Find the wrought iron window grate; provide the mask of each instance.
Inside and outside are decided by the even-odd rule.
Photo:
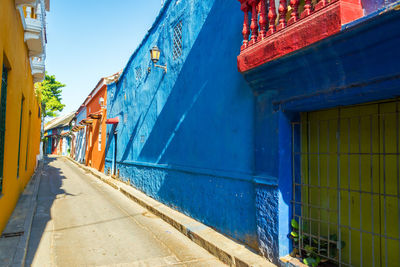
[[[390,102],[341,108],[305,113],[301,114],[301,121],[292,123],[293,145],[293,198],[292,203],[293,217],[299,224],[298,230],[300,238],[293,242],[293,246],[302,257],[306,257],[306,249],[312,249],[324,260],[329,260],[340,266],[394,266],[400,262],[400,153],[399,130],[400,118],[399,114],[400,102],[392,101]]]
[[[135,68],[135,72],[136,80],[140,80],[142,76],[142,69],[140,66]]]
[[[175,60],[181,56],[183,51],[182,29],[182,27],[183,25],[181,20],[174,26],[173,31],[173,59]]]

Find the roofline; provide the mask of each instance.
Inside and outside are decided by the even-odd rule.
[[[99,91],[105,87],[107,87],[107,83],[105,82],[105,78],[102,78],[102,83],[97,85],[97,86],[91,93],[90,99],[88,101],[86,105],[90,103],[90,101],[91,103],[93,99],[99,92]]]
[[[76,113],[76,115],[79,114],[79,113],[83,107],[86,107],[91,100],[91,98],[93,98],[104,85],[108,86],[107,85],[112,83],[114,82],[111,82],[107,83],[106,79],[119,75],[118,76],[117,80],[119,79],[122,72],[122,70],[118,72],[106,77],[102,77],[96,85],[88,95],[86,99],[84,101],[79,108]]]
[[[65,127],[65,126],[69,125],[74,118],[75,117],[75,113],[73,112],[70,113],[63,116],[57,117],[55,118],[47,124],[48,125],[44,127],[44,131],[46,131],[61,127]],[[61,124],[57,124],[59,123],[63,120],[67,119],[69,118],[68,122],[63,123]],[[54,122],[55,121],[57,122]]]
[[[150,28],[147,32],[140,44],[137,47],[129,59],[122,72],[118,80],[110,83],[111,84],[115,84],[124,77],[127,71],[127,69],[130,64],[136,56],[144,44],[149,38],[152,31],[152,30],[156,28],[169,7],[172,1],[173,0],[166,0],[155,20],[151,27]]]
[[[82,104],[75,113],[75,117],[81,112],[83,108],[84,108],[86,107]]]

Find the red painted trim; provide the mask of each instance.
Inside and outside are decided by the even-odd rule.
[[[243,50],[237,58],[238,70],[242,73],[257,67],[268,62],[312,44],[337,33],[341,31],[341,26],[363,16],[363,11],[360,1],[354,0],[339,0],[332,2],[326,6],[308,16],[273,34],[253,45]]]
[[[117,117],[113,118],[111,118],[106,120],[106,124],[118,124],[119,122],[119,118]]]

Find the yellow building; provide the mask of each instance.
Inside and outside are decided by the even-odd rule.
[[[49,2],[45,0],[1,0],[0,5],[0,72],[1,80],[0,103],[0,235],[6,226],[7,222],[13,211],[20,195],[29,181],[36,167],[39,152],[41,123],[40,106],[34,90],[34,83],[43,80],[45,71],[44,66],[45,44],[45,14],[49,7]]]

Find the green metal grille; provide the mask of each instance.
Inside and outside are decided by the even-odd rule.
[[[0,112],[0,193],[2,193],[3,179],[3,174],[4,156],[5,134],[6,111],[7,89],[7,79],[8,73],[7,69],[3,64],[2,75],[1,89]]]

